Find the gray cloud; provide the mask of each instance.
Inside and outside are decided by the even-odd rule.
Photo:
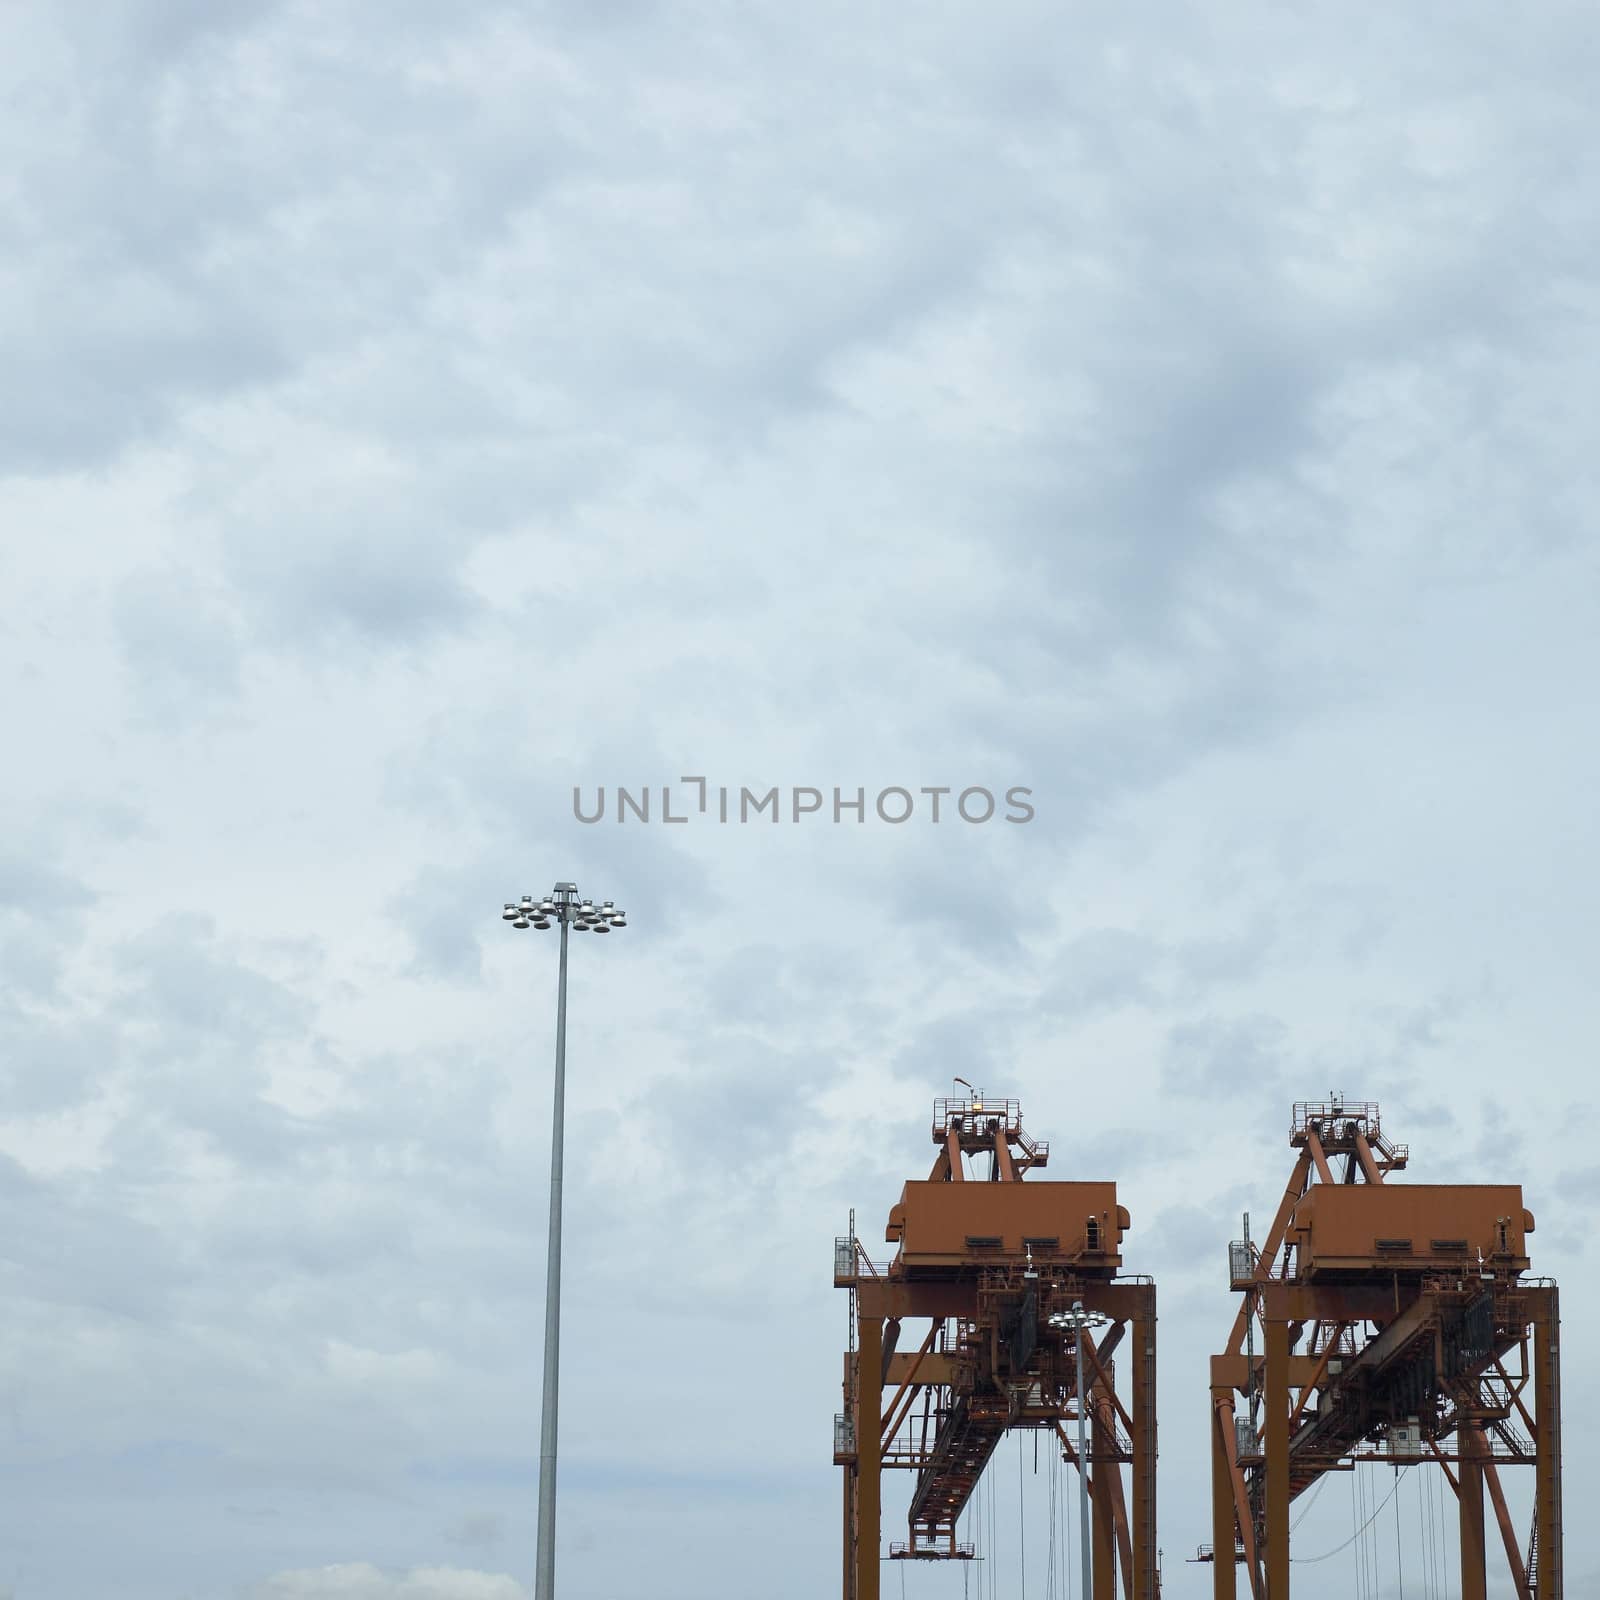
[[[499,1544],[504,1535],[505,1518],[497,1512],[478,1512],[462,1517],[446,1534],[446,1538],[453,1544],[471,1548],[491,1547]]]
[[[1268,1094],[1285,1081],[1283,1066],[1288,1043],[1286,1027],[1276,1016],[1254,1015],[1235,1019],[1207,1018],[1177,1026],[1169,1036],[1163,1083],[1174,1092],[1193,1095],[1226,1093],[1234,1084],[1249,1083]]]
[[[139,680],[142,696],[161,707],[168,716],[182,718],[220,698],[230,698],[239,688],[239,656],[236,631],[217,600],[181,571],[151,572],[134,575],[120,583],[113,609],[114,626],[128,671]]]
[[[510,1596],[530,1568],[555,948],[498,924],[502,899],[568,877],[633,914],[627,934],[573,949],[562,1530],[565,1569],[603,1596],[723,1593],[702,1559],[737,1503],[740,1550],[787,1552],[763,1577],[776,1598],[826,1587],[838,1498],[825,1444],[844,1332],[828,1252],[851,1207],[874,1251],[899,1184],[929,1167],[929,1103],[958,1073],[1021,1099],[1058,1177],[1114,1177],[1135,1220],[1127,1263],[1162,1277],[1163,1544],[1208,1538],[1203,1435],[1183,1422],[1231,1309],[1214,1248],[1281,1191],[1289,1102],[1333,1088],[1378,1098],[1420,1181],[1522,1180],[1541,1221],[1537,1257],[1582,1322],[1594,884],[1592,432],[1592,36],[1580,7],[1427,16],[1107,15],[1067,30],[1039,3],[866,19],[856,9],[565,4],[169,4],[13,8],[0,411],[6,847],[0,854],[0,1185],[9,1213],[0,1397],[0,1576],[20,1594]],[[572,786],[672,783],[693,772],[715,785],[1029,784],[1039,813],[1028,827],[578,825]],[[1582,1433],[1594,1399],[1569,1377],[1568,1427]],[[1310,1600],[1344,1578],[1299,1569]]]
[[[1239,1226],[1237,1218],[1230,1221],[1227,1212],[1214,1202],[1204,1206],[1188,1205],[1169,1207],[1152,1219],[1146,1237],[1140,1239],[1140,1269],[1155,1273],[1159,1283],[1194,1276],[1207,1278],[1214,1283],[1221,1278],[1226,1262],[1225,1248],[1229,1240],[1238,1236]],[[1226,1312],[1220,1302],[1213,1316],[1219,1340],[1226,1325]]]
[[[85,908],[93,902],[94,895],[84,884],[65,872],[35,857],[9,853],[0,859],[0,906],[48,921]]]

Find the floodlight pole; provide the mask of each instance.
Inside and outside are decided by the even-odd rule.
[[[538,1503],[535,1600],[554,1600],[554,1573],[557,1464],[562,1208],[564,1153],[564,1100],[569,928],[606,933],[626,927],[625,915],[608,900],[597,908],[591,901],[578,899],[576,884],[561,882],[542,901],[525,894],[520,903],[506,902],[502,918],[518,929],[547,928],[555,921],[560,927],[556,1045],[547,1260],[547,1278]]]
[[[554,1600],[555,1511],[556,1503],[563,1163],[564,1159],[564,1095],[569,927],[566,917],[560,918],[560,941],[549,1219],[537,1535],[535,1600]]]

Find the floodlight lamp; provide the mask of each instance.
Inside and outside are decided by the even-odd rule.
[[[1075,1302],[1070,1310],[1053,1312],[1046,1319],[1050,1326],[1058,1328],[1087,1328],[1105,1325],[1110,1319],[1103,1313],[1096,1311],[1086,1311],[1080,1302]]]
[[[519,915],[513,920],[512,925],[515,929],[524,930],[530,926],[530,921],[525,917]]]

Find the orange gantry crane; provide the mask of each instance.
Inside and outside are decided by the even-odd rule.
[[[834,1461],[843,1468],[843,1593],[846,1600],[879,1600],[882,1473],[892,1469],[914,1472],[906,1538],[889,1544],[889,1559],[964,1560],[976,1553],[957,1539],[957,1522],[998,1442],[1013,1427],[1051,1431],[1068,1461],[1090,1476],[1092,1600],[1117,1600],[1119,1572],[1123,1600],[1157,1600],[1156,1491],[1156,1294],[1150,1278],[1121,1276],[1121,1239],[1131,1222],[1110,1181],[1030,1181],[1049,1161],[1049,1145],[1024,1133],[1019,1102],[972,1093],[967,1098],[935,1100],[932,1134],[938,1152],[928,1179],[908,1181],[890,1213],[885,1238],[899,1249],[888,1264],[874,1264],[854,1231],[836,1240],[834,1283],[850,1290],[850,1336],[844,1371],[844,1410],[835,1419]],[[1086,1463],[1065,1424],[1078,1421],[1077,1340],[1084,1343]],[[930,1324],[916,1347],[901,1349],[905,1321]],[[1091,1335],[1067,1326],[1076,1306],[1099,1323]],[[1119,1365],[1130,1374],[1131,1401],[1118,1394]]]
[[[1247,1237],[1230,1245],[1230,1282],[1242,1298],[1225,1352],[1211,1361],[1213,1543],[1200,1556],[1213,1561],[1215,1600],[1236,1600],[1238,1565],[1245,1568],[1253,1600],[1290,1600],[1290,1503],[1327,1472],[1351,1469],[1352,1463],[1439,1464],[1459,1500],[1461,1600],[1486,1600],[1485,1488],[1490,1496],[1518,1600],[1562,1600],[1558,1297],[1553,1281],[1532,1278],[1524,1239],[1535,1227],[1517,1184],[1389,1184],[1389,1175],[1407,1166],[1408,1150],[1383,1134],[1378,1104],[1335,1099],[1294,1105],[1289,1142],[1298,1154],[1276,1215],[1259,1250]],[[1509,1465],[1531,1465],[1535,1479],[1533,1520],[1525,1544],[1514,1529],[1499,1474]]]

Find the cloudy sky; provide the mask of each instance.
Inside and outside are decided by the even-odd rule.
[[[1230,1323],[1224,1245],[1284,1184],[1289,1102],[1333,1090],[1379,1100],[1419,1179],[1523,1182],[1537,1267],[1564,1284],[1569,1509],[1594,1501],[1600,1388],[1578,1355],[1594,1318],[1596,939],[1600,558],[1592,527],[1599,321],[1593,7],[935,4],[423,0],[10,0],[0,11],[0,532],[7,767],[0,852],[0,1596],[62,1600],[519,1600],[532,1580],[555,947],[499,923],[501,900],[566,878],[630,911],[628,932],[573,948],[560,1579],[565,1600],[824,1596],[836,1582],[839,1486],[829,1449],[846,1315],[829,1263],[852,1206],[873,1238],[904,1177],[926,1171],[930,1101],[958,1074],[1020,1099],[1059,1176],[1115,1177],[1134,1220],[1126,1259],[1162,1292],[1161,1541],[1173,1600],[1208,1595],[1205,1358]],[[1338,1554],[1357,1502],[1339,1479],[1296,1533],[1297,1597],[1424,1593],[1430,1570],[1391,1537]],[[1049,1473],[1006,1446],[986,1581],[1015,1589],[1020,1498],[1029,1595],[1045,1595]],[[931,820],[922,787],[1031,789],[1030,822]],[[821,814],[719,821],[716,789],[826,795]],[[572,793],[651,787],[651,822],[577,822]],[[1568,1573],[1600,1586],[1600,1532],[1569,1518]],[[1394,1511],[1430,1542],[1435,1488],[1402,1482]],[[911,1596],[962,1594],[960,1573],[892,1570]],[[911,789],[912,819],[882,822],[871,797]]]

